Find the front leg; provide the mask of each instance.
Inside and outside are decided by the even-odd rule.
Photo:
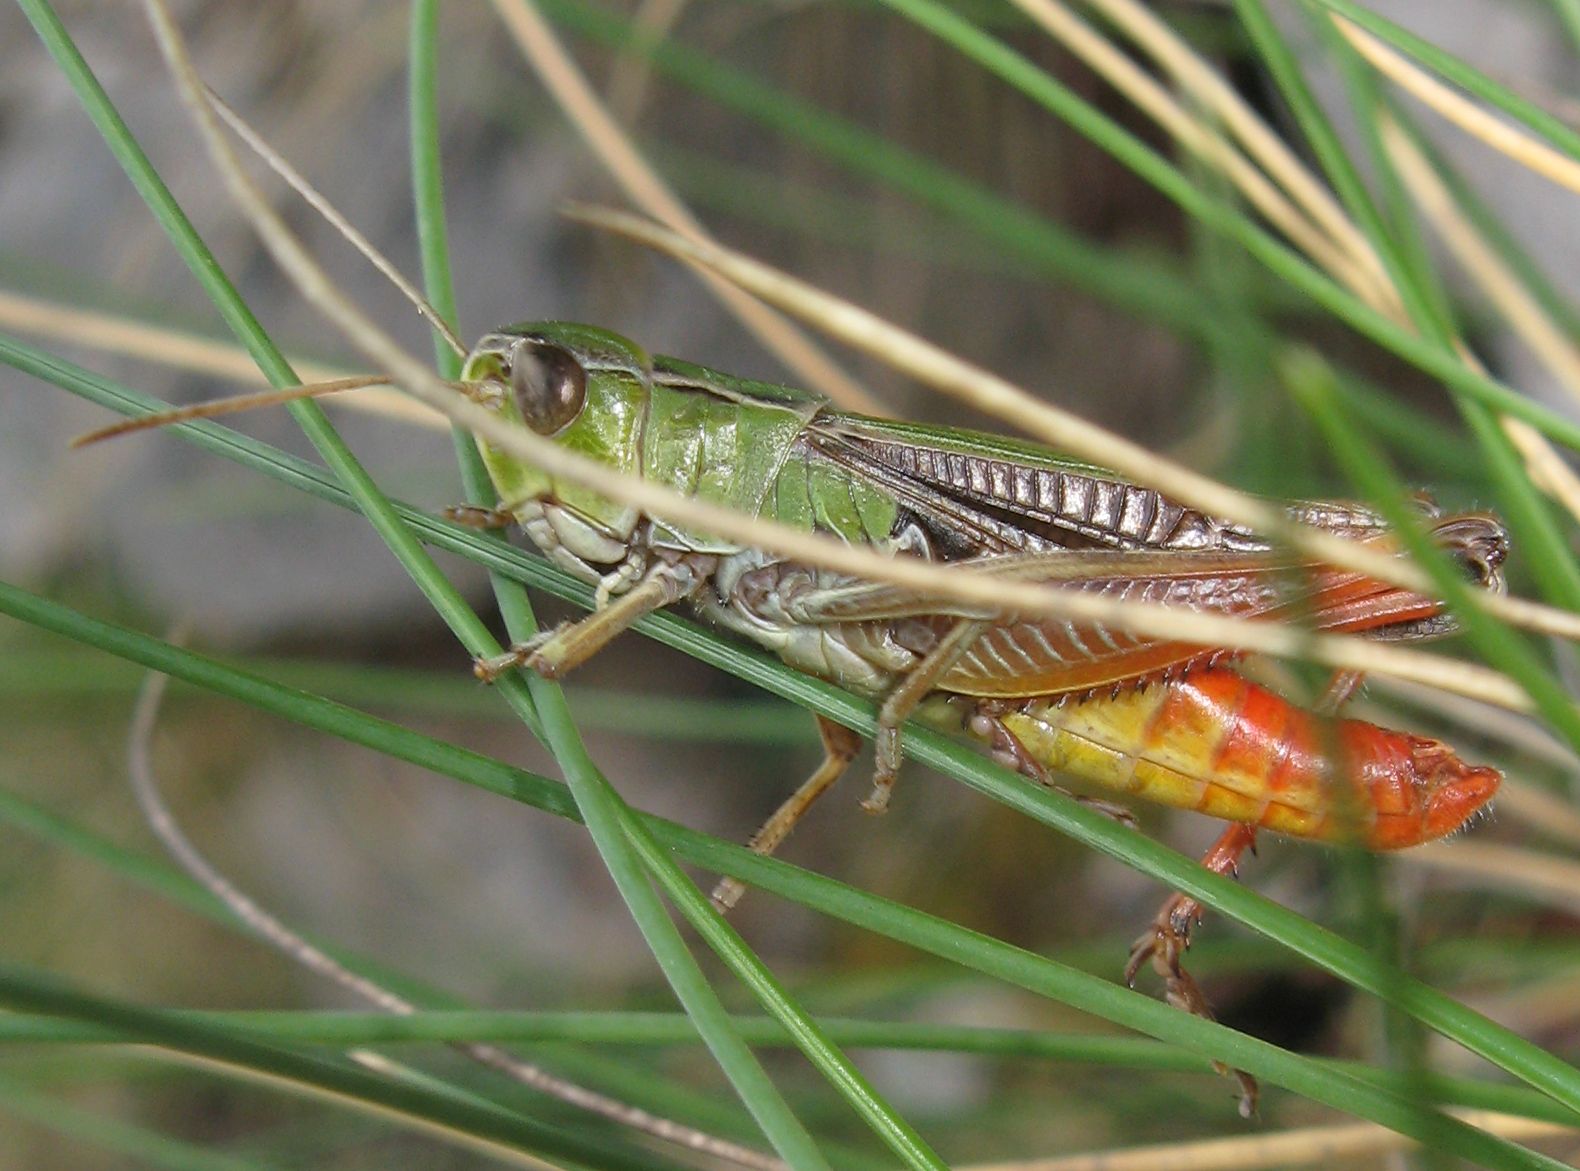
[[[645,615],[688,597],[707,579],[712,569],[711,558],[691,556],[676,562],[659,562],[638,585],[619,596],[614,602],[580,620],[564,624],[498,655],[477,659],[473,671],[483,682],[492,682],[507,670],[524,666],[548,678],[557,678],[588,660],[633,623]]]

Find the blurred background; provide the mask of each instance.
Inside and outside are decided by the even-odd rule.
[[[1440,386],[1342,326],[1046,110],[890,9],[869,5],[707,2],[590,5],[554,0],[543,9],[653,165],[721,239],[873,310],[1067,408],[1247,490],[1283,497],[1350,494],[1268,361],[1291,340],[1320,347],[1405,475],[1452,507],[1500,505]],[[580,827],[181,686],[161,715],[155,763],[174,812],[223,871],[301,930],[469,1005],[547,1010],[672,1009],[664,982]],[[469,661],[364,522],[157,433],[69,453],[70,437],[108,421],[105,411],[11,370],[0,374],[0,578],[155,636],[182,622],[192,646],[552,777],[555,764],[469,670]],[[135,863],[161,857],[127,790],[125,744],[138,668],[10,620],[0,622],[1,723],[0,904],[4,958],[137,1003],[220,1009],[353,1006],[346,996],[240,932],[171,902]],[[595,321],[662,352],[751,377],[795,381],[684,268],[561,218],[563,202],[624,202],[486,5],[445,5],[439,47],[442,150],[462,337],[517,320]],[[171,364],[181,337],[230,341],[18,8],[0,11],[0,328],[149,394],[185,403],[243,390],[238,377]],[[859,814],[867,757],[786,848],[792,861],[1111,979],[1165,890],[913,764],[882,822]],[[203,75],[402,269],[418,273],[408,156],[406,5],[294,2],[175,6]],[[470,1167],[488,1159],[324,1107],[116,1050],[0,1047],[0,1166],[126,1167],[137,1137],[175,1144],[137,1166],[226,1151],[252,1165]],[[633,635],[576,674],[571,692],[595,759],[631,804],[741,841],[817,761],[812,721],[792,706]],[[948,1155],[963,1163],[1237,1132],[1232,1088],[1213,1076],[874,1050],[860,1064]],[[1384,875],[1414,970],[1565,1056],[1576,1054],[1575,897],[1533,898],[1459,872],[1404,862]],[[155,164],[268,330],[291,354],[337,370],[364,367],[264,255],[199,146],[138,6],[61,3],[55,9]],[[824,1013],[1081,1032],[1109,1026],[776,900],[748,895],[733,922],[812,1009]],[[1215,916],[1201,934],[1194,967],[1225,1022],[1301,1052],[1379,1058],[1374,1004]],[[1559,5],[1420,1],[1372,5],[1563,120],[1573,118],[1576,51]],[[1425,114],[1427,139],[1558,292],[1580,271],[1571,195]],[[1131,103],[1011,6],[965,0],[952,6],[1221,197],[1230,195]],[[338,410],[344,436],[390,495],[436,511],[463,498],[444,433]],[[1295,138],[1291,115],[1229,4],[1179,3],[1152,7],[1276,129]],[[1440,736],[1563,799],[1574,770],[1550,740],[1414,705],[1377,717]],[[604,1051],[564,1044],[533,1055],[620,1094],[670,1080],[704,1101],[723,1084],[697,1046]],[[1361,914],[1329,851],[1269,841],[1244,878],[1275,900],[1344,930]],[[275,184],[276,204],[357,302],[419,355],[432,347],[415,312],[301,202]],[[1469,342],[1501,379],[1547,402],[1565,402],[1556,377],[1442,261]],[[1336,124],[1364,154],[1328,44],[1291,5],[1279,25]],[[867,358],[837,358],[896,417],[987,426]],[[792,1056],[772,1066],[823,1132],[860,1146],[859,1131]],[[1144,828],[1194,855],[1218,832],[1203,819],[1138,810]],[[285,414],[265,411],[234,425],[290,452],[312,454]],[[1313,1104],[1272,1091],[1260,1128],[1326,1118]],[[1517,816],[1477,827],[1474,837],[1516,847],[1531,834]],[[489,603],[483,571],[453,558],[443,563],[481,608]],[[660,57],[616,50],[636,28],[669,38]],[[1440,1069],[1465,1069],[1464,1054],[1437,1047]],[[672,1110],[707,1114],[678,1091]],[[156,351],[129,356],[123,334]]]

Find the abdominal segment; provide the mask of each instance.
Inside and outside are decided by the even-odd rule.
[[[1181,677],[1077,701],[1069,697],[1036,699],[1007,709],[983,703],[971,722],[973,731],[1007,755],[1124,794],[1286,834],[1329,841],[1353,841],[1375,850],[1408,847],[1450,834],[1490,800],[1502,779],[1497,769],[1468,765],[1442,742],[1351,719],[1323,719],[1226,669],[1201,669]]]

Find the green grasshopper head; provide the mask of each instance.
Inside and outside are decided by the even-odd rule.
[[[651,358],[637,346],[614,333],[581,324],[547,322],[510,325],[482,338],[469,354],[461,377],[478,387],[480,399],[506,418],[619,471],[641,474],[641,429],[651,390]],[[550,504],[559,518],[587,528],[585,548],[572,551],[583,560],[602,560],[594,535],[623,545],[637,526],[636,510],[544,472],[483,442],[479,448],[496,489],[507,508],[525,504]]]

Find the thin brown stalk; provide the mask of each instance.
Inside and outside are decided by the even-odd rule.
[[[128,434],[200,419],[208,419],[270,407],[304,399],[324,397],[388,384],[389,380],[382,376],[366,376],[341,379],[202,402],[156,414],[124,420],[78,436],[71,441],[70,447],[76,449]]]
[[[410,302],[457,356],[464,357],[468,350],[450,326],[427,300],[373,244],[370,240],[343,216],[336,207],[211,88],[205,87],[205,95],[213,108],[240,139],[327,222]]]

